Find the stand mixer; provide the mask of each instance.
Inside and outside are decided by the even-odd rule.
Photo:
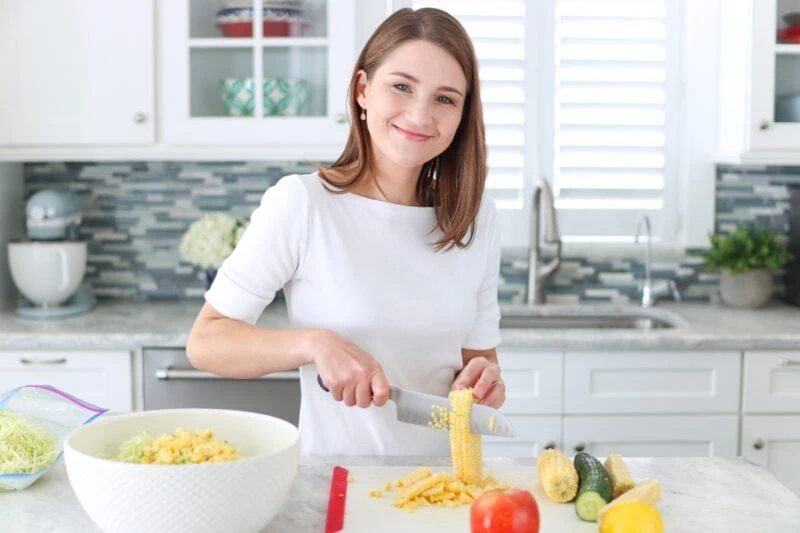
[[[79,197],[68,191],[56,190],[43,190],[32,195],[26,204],[26,227],[28,239],[23,241],[13,241],[8,244],[8,254],[11,276],[22,297],[16,311],[20,317],[34,319],[44,319],[68,317],[87,312],[95,306],[96,300],[86,285],[82,283],[86,268],[87,252],[86,242],[78,240],[78,229],[81,221]]]

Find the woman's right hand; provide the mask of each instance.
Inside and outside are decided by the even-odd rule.
[[[383,406],[389,397],[389,385],[382,368],[374,358],[347,339],[332,331],[326,330],[312,330],[309,336],[311,360],[316,367],[319,375],[335,400],[342,401],[348,406],[368,407],[372,404]]]

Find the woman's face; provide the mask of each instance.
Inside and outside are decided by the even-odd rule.
[[[372,79],[367,81],[365,71],[359,71],[358,102],[362,109],[366,109],[366,121],[375,157],[387,159],[398,166],[406,168],[418,167],[443,152],[451,143],[460,123],[467,85],[465,76],[455,58],[441,48],[427,41],[417,40],[404,43],[389,55],[380,67],[375,71]]]

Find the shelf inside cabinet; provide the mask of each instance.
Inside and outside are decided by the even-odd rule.
[[[800,55],[800,44],[776,44],[775,49],[776,54],[781,55]]]
[[[189,48],[238,48],[258,46],[267,47],[313,47],[328,46],[328,38],[301,38],[264,38],[260,39],[246,38],[239,39],[211,38],[189,39]]]

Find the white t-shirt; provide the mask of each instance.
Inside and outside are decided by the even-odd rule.
[[[497,289],[500,259],[500,248],[494,202],[484,197],[479,214],[474,241],[469,246],[436,253],[430,245],[442,234],[435,226],[434,208],[406,206],[367,198],[352,193],[336,194],[327,191],[317,173],[287,176],[267,190],[238,246],[220,269],[210,290],[204,297],[221,314],[253,325],[279,289],[284,288],[290,322],[294,327],[330,329],[349,339],[381,363],[390,385],[446,397],[457,372],[462,368],[461,348],[491,349],[500,343]],[[394,402],[363,409],[335,401],[316,384],[317,368],[310,364],[300,369],[301,401],[299,424],[302,453],[318,455],[449,455],[448,432],[398,422]]]

